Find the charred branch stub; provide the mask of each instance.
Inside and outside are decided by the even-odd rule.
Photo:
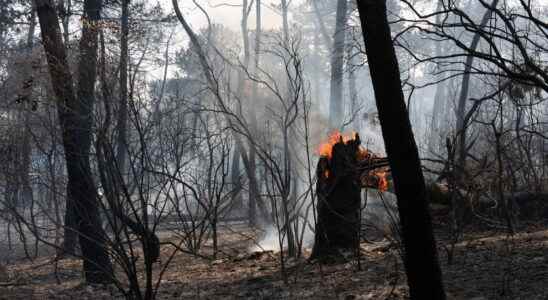
[[[317,208],[318,216],[315,234],[315,242],[312,252],[311,259],[323,259],[340,255],[342,251],[353,251],[358,249],[359,242],[361,187],[373,187],[384,191],[387,187],[385,172],[378,170],[387,166],[386,159],[378,158],[360,146],[361,141],[357,133],[352,138],[344,137],[337,132],[330,137],[330,142],[321,145],[319,151],[321,156],[317,165],[316,175],[317,175],[316,191],[318,198],[318,204]]]

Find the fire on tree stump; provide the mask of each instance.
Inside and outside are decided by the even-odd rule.
[[[361,187],[372,187],[384,191],[388,188],[388,183],[385,176],[388,163],[386,159],[378,157],[370,153],[364,148],[360,146],[361,141],[358,134],[354,133],[351,137],[344,136],[337,132],[332,134],[328,142],[321,145],[319,149],[320,158],[317,167],[316,173],[317,177],[316,190],[318,202],[317,209],[317,221],[315,233],[315,242],[310,259],[331,257],[340,255],[341,251],[353,251],[358,249],[359,241],[361,193]]]

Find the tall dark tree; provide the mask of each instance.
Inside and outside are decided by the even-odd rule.
[[[104,242],[105,236],[100,225],[98,209],[97,191],[92,178],[89,158],[91,142],[92,110],[95,99],[96,66],[97,62],[98,32],[98,21],[102,4],[100,0],[88,0],[84,1],[83,29],[79,47],[80,55],[78,63],[78,81],[77,94],[73,88],[73,79],[68,65],[67,56],[61,35],[55,2],[49,0],[35,0],[41,31],[42,39],[47,58],[48,66],[52,84],[57,100],[58,117],[61,127],[68,176],[67,193],[67,212],[74,220],[73,229],[77,232],[84,262],[83,267],[87,283],[100,283],[109,282],[112,277],[112,267]]]
[[[445,299],[441,270],[438,262],[436,245],[426,199],[425,185],[417,148],[404,100],[400,77],[399,68],[387,19],[386,10],[386,0],[357,0],[358,7],[367,54],[369,67],[386,150],[390,164],[395,191],[397,198],[404,252],[404,263],[406,270],[411,299]]]

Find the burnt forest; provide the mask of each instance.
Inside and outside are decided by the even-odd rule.
[[[548,0],[0,0],[0,299],[116,299],[139,300],[171,299],[500,300],[548,300]]]

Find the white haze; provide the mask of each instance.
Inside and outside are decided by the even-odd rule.
[[[397,214],[396,198],[394,194],[389,192],[380,193],[378,190],[372,189],[362,191],[362,203],[367,196],[367,204],[362,214],[363,222],[367,223],[370,227],[378,229],[379,232],[385,235],[392,235],[391,227],[397,220],[398,212]],[[280,252],[280,238],[278,230],[273,226],[265,227],[262,237],[249,248],[250,252],[272,251],[276,252]],[[312,248],[314,241],[314,232],[307,226],[304,233],[303,244],[303,248]],[[285,250],[287,246],[287,239],[285,237],[282,244]],[[312,222],[312,215],[308,221]]]
[[[250,252],[267,251],[280,252],[280,236],[276,227],[274,226],[268,226],[264,231],[263,236],[253,245],[249,249]],[[313,246],[314,238],[314,232],[307,225],[304,232],[303,243],[303,248],[310,248]],[[288,238],[284,237],[283,244],[283,248],[286,249],[287,245],[287,239]],[[310,221],[312,221],[312,216],[310,216]]]

